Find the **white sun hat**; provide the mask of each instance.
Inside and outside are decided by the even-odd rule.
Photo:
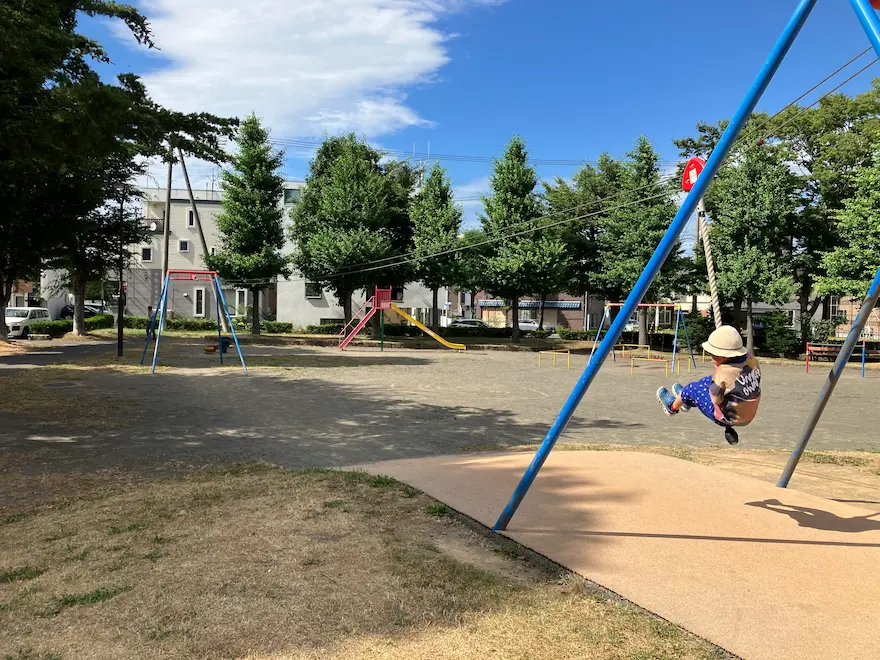
[[[722,357],[740,357],[747,354],[747,350],[743,345],[741,334],[733,327],[728,325],[724,325],[711,333],[707,341],[702,344],[704,350],[709,354]]]

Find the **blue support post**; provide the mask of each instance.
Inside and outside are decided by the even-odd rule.
[[[220,306],[220,298],[216,291],[216,286],[214,293],[216,305],[217,324],[218,336],[218,351],[220,356],[220,360],[221,366],[223,363],[222,328]]]
[[[139,364],[143,365],[148,348],[150,340],[155,324],[155,319],[158,318],[158,311],[165,293],[166,288],[168,284],[168,279],[166,275],[160,294],[159,301],[157,304],[157,310],[155,315],[149,319],[149,324],[147,329],[147,333],[141,359]]]
[[[795,469],[826,406],[842,373],[859,341],[862,332],[872,311],[880,298],[880,270],[878,270],[859,313],[852,326],[843,345],[839,351],[838,355],[804,428],[798,443],[789,460],[777,484],[781,488],[787,487]]]
[[[694,352],[689,336],[689,332],[687,326],[685,317],[683,311],[679,307],[678,313],[682,321],[682,326],[684,330],[686,340],[693,368],[696,368],[696,364]]]
[[[247,368],[243,357],[235,328],[228,311],[228,307],[223,294],[221,284],[218,277],[215,277],[214,281],[217,294],[222,305],[226,317],[229,323],[230,329],[235,343],[242,367],[245,373],[247,373]]]
[[[591,361],[603,329],[605,322],[608,317],[610,308],[606,305],[604,309],[602,318],[599,325],[594,343],[591,349],[590,360]]]
[[[681,318],[680,309],[679,309],[676,315],[676,323],[675,327],[674,336],[672,356],[672,369],[673,373],[675,372],[678,348],[678,340],[679,326]]]
[[[170,281],[170,276],[166,272],[166,277],[162,296],[160,300],[160,307],[157,315],[158,321],[158,329],[157,336],[154,348],[154,353],[151,368],[151,374],[155,373],[160,340],[162,335],[162,331],[164,326],[164,318],[167,305],[167,298]]]
[[[800,0],[796,9],[706,164],[703,172],[686,198],[599,347],[596,360],[590,361],[541,445],[495,525],[493,531],[505,530],[508,524],[602,365],[620,336],[626,323],[644,297],[662,265],[672,251],[680,234],[695,211],[699,200],[703,197],[767,86],[784,58],[816,3],[816,0]],[[712,63],[707,63],[706,70]]]

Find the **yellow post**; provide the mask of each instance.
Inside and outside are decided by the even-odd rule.
[[[555,368],[557,365],[557,354],[554,350],[553,355],[553,364]]]
[[[541,364],[541,360],[542,352],[539,351],[538,354],[538,365],[540,368]]]
[[[634,373],[635,358],[631,358],[631,375],[635,374]]]
[[[568,367],[569,371],[571,367],[571,356],[570,349],[567,354]]]
[[[665,375],[667,379],[669,376],[669,362],[668,360],[664,360],[665,370]]]

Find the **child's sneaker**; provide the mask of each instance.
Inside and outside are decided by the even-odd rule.
[[[657,390],[657,400],[663,405],[665,413],[669,416],[676,415],[678,411],[673,410],[671,407],[672,403],[676,400],[676,396],[671,393],[667,388],[662,387]]]
[[[672,387],[672,393],[677,397],[681,396],[684,386],[679,383],[675,383]],[[692,407],[687,404],[682,399],[682,404],[681,409],[687,411]]]

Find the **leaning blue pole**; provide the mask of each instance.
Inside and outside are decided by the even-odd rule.
[[[864,379],[866,376],[866,343],[864,340],[862,344],[861,368],[861,377]]]
[[[163,287],[163,291],[157,316],[158,322],[158,331],[154,347],[154,351],[151,368],[151,374],[155,373],[160,342],[164,325],[164,320],[166,311],[168,291],[170,284],[170,275],[166,273],[165,282]]]
[[[729,152],[733,144],[815,5],[817,0],[801,0],[744,99],[707,162],[704,170],[685,200],[600,345],[594,359],[590,361],[497,521],[492,531],[506,530],[507,526],[599,370],[621,334],[626,323],[644,297],[660,268],[674,248],[678,238]]]
[[[877,305],[880,294],[880,270],[878,270],[859,313],[852,326],[843,345],[839,351],[837,357],[804,428],[800,438],[777,484],[778,487],[786,488],[798,463],[823,412],[845,367],[858,343],[862,332],[872,311]]]
[[[234,325],[229,314],[228,307],[222,290],[222,286],[218,276],[214,278],[216,291],[220,301],[230,328],[231,332],[240,360],[244,372],[247,373],[247,368],[243,356],[240,345]]]

